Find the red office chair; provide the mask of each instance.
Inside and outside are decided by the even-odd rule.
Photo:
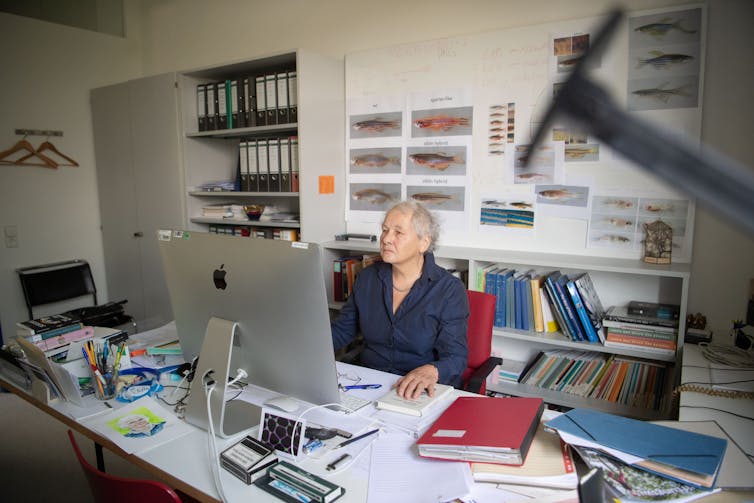
[[[481,292],[467,290],[470,316],[468,320],[467,339],[469,352],[467,369],[462,373],[463,389],[474,393],[485,394],[486,390],[486,379],[496,366],[502,364],[502,359],[498,357],[491,357],[492,335],[496,303],[496,296]]]
[[[67,431],[72,446],[86,476],[95,501],[103,503],[132,503],[140,501],[146,501],[152,503],[182,503],[181,499],[173,489],[161,482],[149,480],[131,479],[114,476],[98,470],[86,461],[81,453],[71,430]]]

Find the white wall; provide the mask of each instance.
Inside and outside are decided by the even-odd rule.
[[[76,256],[91,259],[99,288],[104,286],[88,96],[91,88],[132,78],[140,72],[152,74],[218,64],[302,47],[338,58],[353,51],[531,24],[599,15],[608,3],[595,0],[531,0],[527,1],[497,0],[276,0],[227,0],[208,2],[201,0],[126,1],[130,28],[137,24],[142,31],[124,40],[0,13],[0,42],[3,46],[0,103],[0,150],[12,146],[14,127],[63,129],[67,135],[55,144],[81,162],[81,168],[65,168],[55,172],[34,168],[0,167],[0,225],[19,225],[21,248],[0,248],[0,315],[6,335],[23,315],[23,303],[14,272],[15,267]],[[754,142],[749,141],[754,110],[750,91],[754,86],[751,22],[754,17],[754,3],[747,0],[715,0],[708,5],[709,29],[705,91],[703,140],[754,167]],[[743,317],[749,278],[754,278],[754,241],[700,209],[697,213],[692,281],[689,309],[705,313],[718,334],[726,331],[733,317]],[[621,2],[630,11],[690,3],[668,0],[633,0]]]
[[[82,257],[91,263],[100,300],[108,300],[104,271],[88,89],[134,77],[141,73],[139,42],[137,37],[125,39],[8,14],[0,15],[0,149],[5,150],[22,138],[14,135],[15,128],[64,131],[63,138],[50,138],[57,148],[78,162],[80,167],[62,167],[56,170],[27,166],[0,166],[0,318],[5,341],[15,334],[15,322],[28,318],[15,268]],[[19,247],[5,248],[2,231],[5,226],[16,226],[19,234]],[[134,31],[138,26],[137,10],[129,9],[128,24]],[[45,137],[28,137],[34,146],[44,141]]]

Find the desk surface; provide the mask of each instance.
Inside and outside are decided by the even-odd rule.
[[[4,372],[0,372],[0,384],[41,410],[50,415],[116,454],[151,473],[157,478],[201,501],[219,501],[207,460],[207,432],[192,426],[190,433],[152,449],[130,455],[116,445],[78,420],[93,413],[109,410],[104,404],[93,397],[87,397],[84,409],[69,403],[56,401],[49,404],[39,401]],[[746,453],[754,452],[754,429],[751,422],[719,410],[750,417],[754,416],[754,401],[709,396],[698,393],[684,392],[681,396],[680,420],[687,421],[716,420]],[[346,495],[337,501],[350,502],[363,502],[367,500],[369,473],[369,452],[365,451],[352,468],[330,478],[333,482],[346,488]],[[227,502],[248,501],[251,497],[256,501],[280,501],[255,487],[249,487],[226,471],[221,469],[222,482]],[[698,370],[704,371],[706,362],[701,356],[695,346],[686,346],[684,358],[683,383],[695,380],[704,381]],[[359,367],[355,370],[365,382],[382,382],[376,379],[385,380],[386,386],[398,377]],[[727,493],[711,496],[710,501],[741,501],[742,496],[751,500],[751,493]],[[384,392],[384,388],[379,390],[357,390],[362,397],[374,400]],[[229,439],[218,439],[218,449],[223,449],[241,438],[242,434]],[[487,486],[476,501],[502,501],[487,492]],[[308,462],[314,468],[322,461],[308,460],[302,466],[309,470]],[[406,421],[416,421],[406,415]]]

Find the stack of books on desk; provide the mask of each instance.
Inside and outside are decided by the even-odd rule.
[[[93,327],[85,326],[74,317],[64,314],[58,314],[17,323],[17,336],[22,337],[42,350],[46,357],[54,359],[65,356],[71,343],[88,339],[93,336]]]
[[[638,314],[632,314],[627,306],[613,306],[606,312],[603,322],[606,332],[605,346],[618,348],[637,349],[658,355],[671,356],[675,354],[677,341],[678,327],[678,321],[671,318],[661,318]]]

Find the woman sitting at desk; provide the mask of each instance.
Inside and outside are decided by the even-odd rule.
[[[334,347],[338,349],[352,341],[360,330],[365,340],[365,347],[359,356],[360,363],[379,370],[404,375],[396,383],[398,395],[417,398],[425,388],[431,397],[436,383],[460,385],[460,377],[467,365],[468,352],[467,341],[468,301],[464,285],[447,271],[436,264],[432,252],[439,230],[435,218],[425,207],[415,202],[400,202],[387,211],[383,224],[380,240],[380,253],[383,260],[364,269],[357,277],[352,292],[337,319],[331,324]]]

